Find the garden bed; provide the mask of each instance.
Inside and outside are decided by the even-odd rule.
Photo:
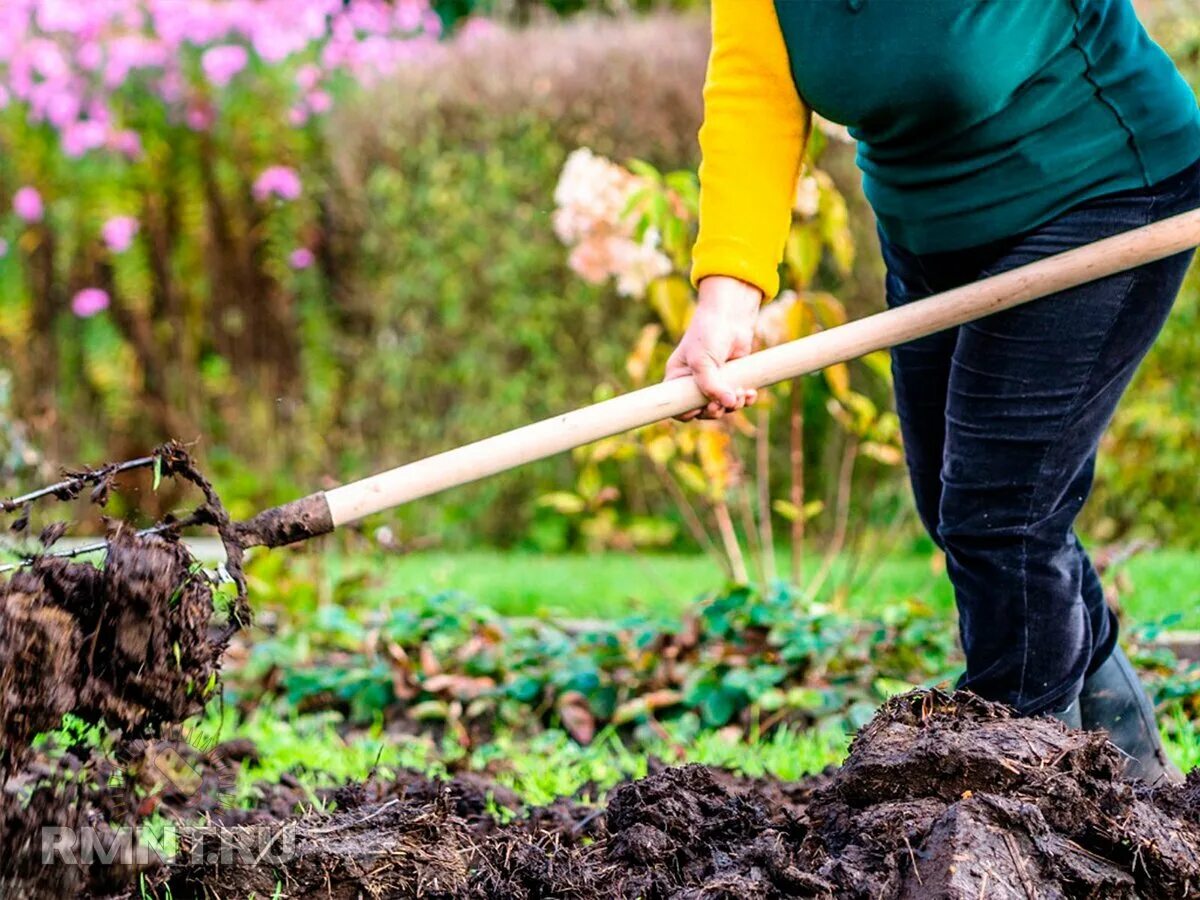
[[[179,825],[177,854],[170,866],[155,865],[137,872],[137,888],[116,889],[117,873],[133,880],[135,868],[92,869],[92,897],[319,897],[540,898],[563,897],[695,898],[806,897],[837,898],[1180,898],[1200,890],[1200,779],[1156,790],[1122,781],[1119,753],[1099,737],[1066,730],[1054,720],[1013,719],[1006,710],[962,694],[916,692],[890,701],[856,739],[844,766],[791,785],[698,766],[656,767],[648,777],[615,787],[604,807],[569,799],[536,809],[523,808],[513,793],[481,776],[459,776],[441,783],[411,771],[324,793],[329,812],[297,814],[313,795],[288,784],[267,787],[256,810],[209,808],[205,827]],[[47,896],[72,883],[61,868],[25,870],[51,887],[6,896]],[[70,815],[83,815],[73,797]]]
[[[168,880],[172,896],[269,896],[282,889],[282,896],[575,897],[816,897],[877,898],[1184,897],[1200,888],[1200,830],[1194,809],[1200,782],[1155,791],[1121,782],[1119,754],[1099,737],[1070,732],[1052,720],[1021,720],[967,695],[912,693],[889,703],[857,739],[843,768],[793,785],[746,779],[698,766],[667,768],[613,790],[604,811],[565,802],[499,823],[512,798],[475,780],[432,786],[418,778],[342,791],[335,814],[205,830],[183,841],[186,848],[241,861],[230,865],[184,864]],[[285,859],[255,863],[269,841],[289,844]]]

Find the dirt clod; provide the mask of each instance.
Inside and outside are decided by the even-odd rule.
[[[215,686],[223,644],[209,637],[214,604],[211,587],[184,547],[170,538],[134,535],[122,530],[113,535],[105,568],[48,557],[17,573],[0,592],[0,769],[12,770],[21,762],[34,735],[55,728],[66,711],[135,736],[198,713]]]

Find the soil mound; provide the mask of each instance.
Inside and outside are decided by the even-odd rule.
[[[1181,898],[1200,892],[1199,776],[1184,786],[1153,789],[1122,781],[1120,753],[1097,735],[1069,732],[1055,721],[1021,719],[969,695],[919,691],[891,701],[858,736],[842,769],[784,789],[773,781],[737,778],[699,766],[668,768],[613,790],[601,822],[581,841],[577,823],[599,816],[560,802],[551,814],[533,810],[506,824],[490,823],[464,790],[439,786],[431,799],[410,781],[392,792],[376,786],[345,796],[347,806],[333,815],[198,833],[190,845],[206,848],[174,868],[169,879],[172,896],[244,896],[278,889],[291,896],[404,896],[442,898],[769,898],[802,897],[874,900],[953,900],[1055,898]],[[292,851],[268,862],[254,862],[267,842],[294,837]],[[232,865],[210,862],[233,856],[246,861]]]
[[[801,864],[825,881],[832,896],[851,898],[1076,898],[1180,898],[1200,890],[1200,829],[1179,814],[1186,787],[1155,790],[1121,780],[1121,754],[1099,735],[1071,732],[1051,719],[1015,719],[1008,710],[967,695],[929,692],[906,695],[889,703],[855,739],[847,762],[827,786],[816,792],[807,812],[808,833],[800,850]]]
[[[182,544],[170,538],[134,535],[123,529],[113,534],[105,568],[44,557],[16,574],[0,588],[0,772],[16,770],[36,734],[56,728],[65,712],[108,725],[129,735],[146,732],[199,712],[215,686],[224,642],[209,635],[214,611],[212,588]]]

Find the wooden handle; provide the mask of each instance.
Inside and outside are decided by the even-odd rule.
[[[761,388],[977,319],[1011,307],[1200,246],[1200,210],[1195,210],[1015,269],[996,276],[775,347],[729,363],[724,370],[732,383],[744,387]],[[389,508],[698,408],[706,401],[690,377],[656,385],[507,432],[325,492],[334,528]]]

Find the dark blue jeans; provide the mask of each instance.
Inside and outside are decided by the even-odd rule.
[[[1116,620],[1107,607],[1099,578],[1073,527],[1090,491],[1098,444],[1122,394],[1168,316],[1191,257],[1190,252],[1098,281],[894,349],[892,357],[896,396],[916,504],[923,523],[946,554],[948,572],[954,586],[967,667],[961,686],[1030,714],[1065,708],[1079,694],[1084,678],[1105,661],[1118,640]],[[1084,203],[1026,234],[961,251],[918,256],[883,240],[889,306],[897,306],[1200,206],[1199,163],[1151,188],[1118,193]]]

